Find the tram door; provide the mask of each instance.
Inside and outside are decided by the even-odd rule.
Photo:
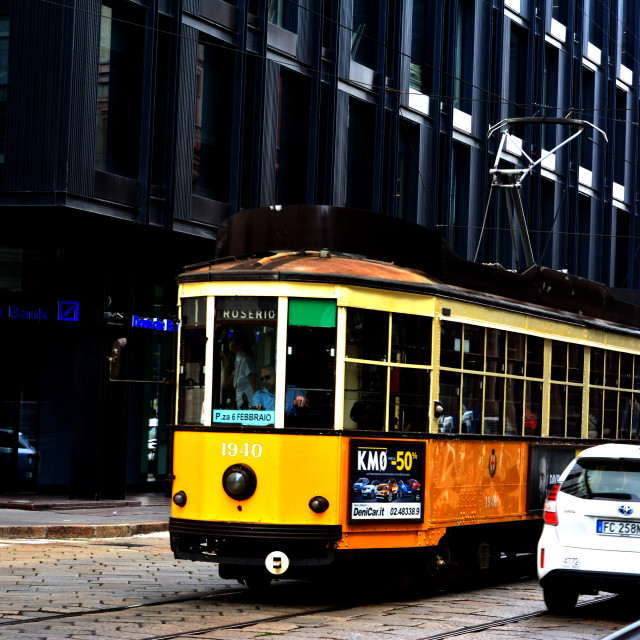
[[[325,429],[333,428],[334,421],[336,351],[336,303],[332,300],[291,298],[289,302],[287,341],[287,386],[302,389],[309,401],[309,406],[295,415],[288,415],[285,419],[285,426],[302,427],[311,427]]]

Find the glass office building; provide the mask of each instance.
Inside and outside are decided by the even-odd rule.
[[[217,230],[223,219],[242,209],[275,204],[325,204],[354,207],[400,217],[438,230],[462,257],[515,267],[508,212],[499,197],[487,203],[499,136],[486,137],[490,126],[510,117],[544,116],[586,119],[607,133],[607,141],[590,134],[548,156],[523,184],[521,191],[535,262],[631,291],[638,287],[638,101],[640,12],[634,0],[232,0],[60,0],[0,0],[0,328],[4,337],[0,383],[0,492],[61,492],[95,498],[123,497],[129,489],[162,488],[169,472],[168,426],[172,423],[177,274],[183,265],[213,257]],[[503,153],[506,163],[518,168],[561,142],[561,127],[546,125],[513,131],[518,141]],[[118,383],[108,380],[113,341],[125,338]]]

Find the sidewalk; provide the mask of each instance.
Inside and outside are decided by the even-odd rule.
[[[124,500],[102,500],[98,501],[76,500],[61,496],[48,496],[0,495],[0,539],[42,539],[127,537],[142,534],[168,531],[168,522],[170,514],[170,498],[161,494],[142,494],[128,497]]]

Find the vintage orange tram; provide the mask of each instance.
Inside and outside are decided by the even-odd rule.
[[[187,268],[179,277],[180,337],[176,423],[173,433],[173,499],[169,536],[176,558],[219,563],[220,576],[262,586],[274,577],[311,578],[354,563],[393,567],[422,581],[448,566],[490,570],[503,555],[535,551],[545,493],[576,450],[601,441],[638,439],[637,398],[640,394],[640,317],[636,307],[616,300],[604,286],[537,266],[519,274],[459,259],[435,233],[404,221],[366,212],[323,206],[282,206],[239,212],[221,227],[216,261]]]

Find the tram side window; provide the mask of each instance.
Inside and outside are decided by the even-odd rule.
[[[285,401],[285,426],[298,427],[333,428],[334,422],[335,392],[336,320],[336,300],[291,298],[289,302],[287,339],[287,389]],[[295,390],[301,390],[304,400],[295,404]]]
[[[542,379],[544,346],[543,339],[504,330],[451,322],[443,320],[441,324],[440,384],[439,399],[444,408],[444,413],[439,420],[439,432],[503,435],[540,435],[542,407],[542,382],[531,377]],[[459,373],[447,369],[461,369]]]
[[[429,417],[428,402],[430,390],[430,371],[426,369],[400,366],[390,368],[389,395],[389,431],[428,431],[428,423]],[[430,365],[431,357],[432,318],[393,312],[391,324],[391,362],[403,365]]]
[[[544,339],[533,336],[526,336],[526,377],[542,379],[543,375],[544,345]]]
[[[344,428],[349,429],[428,432],[431,361],[432,318],[415,315],[349,308],[347,312],[346,342],[345,355]]]
[[[634,357],[632,354],[620,353],[620,387],[626,389],[633,389],[633,365]]]
[[[252,426],[266,426],[274,424],[275,406],[276,343],[277,315],[277,299],[265,297],[216,297],[214,328],[215,339],[212,384],[213,424],[242,424]],[[260,400],[260,411],[252,411]]]
[[[180,387],[178,414],[178,421],[183,424],[200,424],[202,420],[202,410],[204,399],[205,375],[206,325],[206,297],[184,298],[181,304],[181,329],[179,383]]]
[[[483,381],[483,376],[477,375],[465,374],[463,380],[462,408],[461,429],[461,433],[469,433],[478,434],[482,432]]]
[[[387,361],[389,330],[389,314],[385,312],[367,310],[363,309],[349,308],[347,314],[346,341],[345,354],[347,358],[383,362]]]
[[[602,438],[603,399],[603,389],[591,387],[589,395],[589,409],[588,432],[588,438]]]
[[[445,367],[458,369],[461,368],[462,344],[462,325],[458,323],[442,321],[441,326],[441,342],[440,365]]]
[[[542,382],[526,380],[525,385],[525,403],[524,426],[524,435],[531,436],[541,436],[542,406]]]
[[[460,401],[461,373],[446,371],[441,371],[440,375],[439,394],[439,401],[444,409],[444,413],[440,417],[438,423],[438,431],[441,433],[460,433],[460,422],[461,410]]]
[[[345,362],[345,380],[344,403],[345,411],[344,428],[367,430],[384,430],[387,392],[387,367],[376,364],[388,361],[389,339],[389,313],[355,308],[348,308],[347,313],[345,357],[349,360],[369,360],[373,363]]]
[[[584,362],[584,346],[558,341],[553,341],[551,347],[551,373],[550,396],[551,401],[549,419],[549,435],[553,437],[581,437],[583,394]]]

